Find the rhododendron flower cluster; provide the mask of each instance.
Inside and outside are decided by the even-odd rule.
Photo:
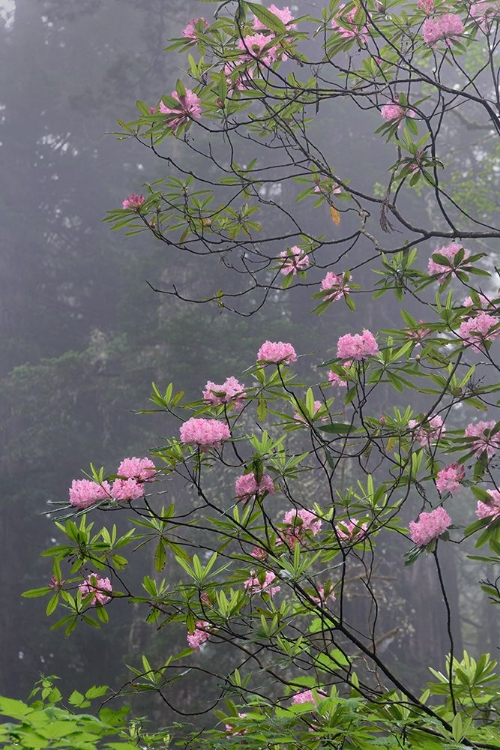
[[[268,66],[277,60],[280,54],[280,49],[276,46],[270,46],[274,36],[268,36],[261,33],[251,35],[247,35],[238,41],[238,45],[239,49],[248,53],[240,55],[242,60],[249,60],[256,59],[260,60],[263,64]]]
[[[255,546],[254,547],[250,555],[256,559],[263,561],[267,559],[267,552],[263,549],[259,547]]]
[[[409,338],[415,340],[415,346],[420,346],[422,341],[431,331],[431,329],[424,327],[422,327],[416,330],[405,330]],[[425,321],[421,320],[418,322],[421,324]]]
[[[359,361],[367,357],[377,354],[379,350],[378,345],[373,335],[368,329],[364,329],[363,334],[346,334],[340,337],[337,344],[337,357],[343,359],[349,359]]]
[[[91,480],[84,479],[73,480],[69,492],[69,500],[71,505],[80,510],[85,509],[101,501],[111,499],[111,487],[109,483],[105,481],[100,484]]]
[[[275,487],[272,478],[268,475],[264,474],[258,483],[255,473],[248,473],[237,478],[235,484],[235,495],[240,501],[247,502],[256,496],[261,496],[266,492],[272,495],[275,491]]]
[[[147,482],[153,481],[157,472],[152,460],[146,457],[142,458],[132,457],[130,458],[125,458],[120,464],[117,470],[117,474],[122,478],[129,479],[134,479],[138,481]]]
[[[250,595],[257,593],[267,593],[272,597],[281,590],[281,587],[272,585],[277,578],[274,572],[270,571],[266,571],[264,581],[261,583],[255,573],[251,571],[251,575],[244,583],[244,587]]]
[[[434,19],[428,18],[423,25],[423,38],[425,43],[430,46],[434,46],[439,40],[445,40],[448,45],[449,43],[447,40],[459,37],[464,33],[464,24],[458,15],[454,14],[445,14]]]
[[[294,246],[287,250],[280,252],[280,258],[283,260],[280,272],[285,275],[290,275],[288,274],[296,275],[298,271],[302,271],[308,268],[310,264],[309,256],[302,251],[298,246]]]
[[[231,376],[226,379],[224,383],[220,385],[211,381],[207,381],[203,395],[204,400],[209,404],[214,406],[227,405],[233,405],[237,410],[242,408],[246,397],[245,386],[238,381],[235,377]]]
[[[181,96],[175,91],[170,95],[179,102],[179,107],[174,109],[168,107],[160,100],[159,109],[160,113],[170,115],[177,115],[172,119],[169,118],[166,124],[175,132],[180,126],[190,120],[201,118],[201,101],[197,95],[191,90],[187,89],[185,95]]]
[[[132,501],[140,498],[144,496],[144,484],[134,479],[130,478],[131,479],[116,479],[113,483],[111,493],[114,499],[118,501]]]
[[[347,387],[348,383],[347,380],[342,379],[342,376],[330,370],[328,374],[328,379],[332,386],[343,387]],[[350,363],[348,366],[345,362],[344,365],[346,367],[350,367]]]
[[[383,119],[390,122],[393,121],[397,122],[401,120],[405,117],[415,117],[415,114],[412,110],[406,109],[400,105],[397,101],[393,101],[386,104],[381,107],[381,115]],[[401,128],[401,122],[399,126]]]
[[[309,689],[295,694],[292,698],[291,703],[294,705],[298,704],[311,703],[314,705],[317,705],[317,700],[314,695],[313,691]],[[317,691],[318,695],[320,699],[327,695],[322,691]]]
[[[445,281],[449,275],[455,273],[454,268],[435,262],[431,257],[428,262],[428,273],[433,276],[437,276],[437,280],[441,283]],[[451,243],[450,245],[439,248],[434,252],[447,258],[452,264],[458,252],[464,248],[460,243]],[[464,261],[468,258],[470,254],[468,250],[464,249]]]
[[[419,519],[415,522],[410,522],[409,526],[410,536],[412,540],[417,546],[422,547],[428,545],[432,540],[436,539],[440,536],[448,529],[452,522],[450,517],[446,510],[441,506],[432,511],[427,513],[424,512],[420,514]]]
[[[483,311],[478,314],[462,322],[457,333],[460,338],[475,349],[482,350],[485,341],[492,341],[500,336],[499,319]]]
[[[418,0],[417,7],[428,16],[431,15],[434,10],[434,0]]]
[[[294,419],[305,424],[308,422],[305,417],[301,412],[297,410],[294,414]],[[314,415],[316,415],[318,411],[322,408],[323,404],[320,400],[314,400]],[[323,416],[320,421],[324,422],[328,420],[328,416]]]
[[[310,595],[310,599],[317,605],[322,605],[326,604],[328,600],[335,601],[336,597],[333,588],[329,591],[328,595],[325,595],[325,590],[324,586],[319,585],[315,588],[317,588],[317,595]]]
[[[483,33],[489,33],[495,20],[500,19],[500,2],[497,0],[480,0],[472,4],[470,8],[470,16],[476,21]]]
[[[301,510],[292,509],[285,514],[283,523],[288,527],[281,537],[281,541],[285,541],[289,546],[294,547],[297,542],[302,542],[306,532],[310,532],[314,536],[321,530],[322,522],[316,514],[306,509],[299,509]]]
[[[500,514],[500,492],[496,490],[486,490],[491,497],[491,501],[487,503],[480,501],[477,502],[476,514],[478,518],[482,519],[487,518],[496,519]]]
[[[198,39],[198,32],[196,28],[197,25],[201,25],[203,22],[203,29],[207,28],[209,24],[204,18],[200,17],[189,22],[183,30],[182,35],[186,38],[191,40],[195,43]]]
[[[415,430],[415,440],[419,442],[424,447],[428,447],[433,443],[437,443],[446,431],[446,427],[441,416],[437,415],[422,424],[413,419],[409,420],[408,426],[411,430]]]
[[[482,309],[490,307],[491,301],[485,294],[478,293],[479,303]],[[475,307],[475,304],[471,296],[468,296],[463,299],[462,306],[465,307]]]
[[[457,491],[458,491],[465,477],[465,468],[456,462],[447,466],[438,472],[436,480],[436,487],[440,493],[449,492],[453,495]]]
[[[329,301],[337,301],[350,291],[350,287],[345,283],[343,277],[337,275],[329,271],[321,282],[321,291],[333,290],[332,293],[324,296],[324,300]]]
[[[297,361],[297,356],[294,348],[290,343],[265,341],[260,348],[257,355],[257,361],[265,363],[288,364]]]
[[[220,448],[223,440],[230,439],[231,435],[228,425],[215,419],[196,418],[192,417],[183,424],[180,429],[180,439],[182,443],[188,444],[193,443],[198,445],[203,452],[211,448]]]
[[[295,19],[288,6],[280,9],[275,5],[271,4],[268,9],[272,13],[284,24],[290,29],[296,29],[298,25],[292,23]],[[254,30],[259,31],[269,29],[262,21],[255,16],[253,18],[253,26]]]
[[[368,527],[367,523],[361,523],[357,518],[353,518],[346,521],[342,521],[337,524],[335,528],[340,539],[347,542],[358,542],[365,538]]]
[[[187,638],[188,643],[191,648],[197,651],[200,651],[201,647],[205,642],[209,640],[210,636],[209,627],[210,629],[210,623],[206,621],[197,621],[195,629],[193,633],[188,633]]]
[[[493,457],[500,446],[500,432],[490,436],[490,433],[496,425],[496,421],[480,421],[476,423],[470,423],[465,429],[464,437],[476,439],[468,441],[469,450],[474,450],[477,458],[485,451],[489,459]]]
[[[92,606],[96,606],[96,604],[103,605],[107,604],[112,599],[108,594],[112,592],[113,588],[109,578],[102,578],[98,573],[91,573],[78,587],[84,597],[91,595],[90,604]]]
[[[129,196],[123,201],[122,206],[123,209],[132,209],[136,210],[145,202],[145,198],[142,194],[138,195],[132,192],[130,196]]]
[[[346,4],[340,4],[338,15],[331,21],[331,25],[335,32],[337,33],[342,37],[348,39],[357,39],[359,43],[365,43],[367,40],[367,34],[368,30],[366,25],[357,24],[355,18],[357,11],[356,6],[347,12],[342,12]]]

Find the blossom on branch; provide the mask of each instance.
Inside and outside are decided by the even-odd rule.
[[[321,282],[321,291],[333,290],[331,294],[325,295],[323,299],[326,301],[338,301],[350,291],[350,287],[344,282],[344,278],[335,274],[332,272],[328,272]]]
[[[117,470],[117,474],[122,478],[134,479],[138,481],[147,482],[152,482],[157,472],[152,460],[146,457],[142,458],[133,457],[123,459]]]
[[[465,468],[456,462],[447,466],[438,472],[436,480],[436,487],[440,493],[449,492],[453,495],[457,491],[458,491],[465,477]]]
[[[263,475],[258,483],[255,473],[248,473],[237,478],[235,484],[235,495],[239,501],[247,502],[256,496],[262,496],[266,491],[270,494],[274,494],[275,488],[272,478],[268,475]]]
[[[249,578],[244,583],[244,587],[249,594],[251,595],[255,593],[266,593],[272,597],[281,590],[281,586],[272,586],[273,582],[278,579],[274,572],[270,571],[266,571],[264,581],[261,583],[253,571]]]
[[[201,647],[205,642],[209,640],[210,636],[209,627],[210,629],[210,623],[206,621],[196,621],[196,627],[193,633],[188,633],[187,638],[188,643],[191,648],[197,651],[200,651]]]
[[[470,423],[465,429],[464,437],[476,439],[467,441],[470,450],[474,450],[477,458],[485,451],[488,459],[492,458],[500,447],[500,431],[494,435],[490,435],[496,424],[495,420],[489,421],[480,421],[476,423]]]
[[[98,573],[91,573],[78,587],[84,597],[91,595],[90,604],[92,606],[96,606],[96,604],[103,605],[107,604],[112,599],[108,594],[112,592],[113,588],[109,578],[102,578]]]
[[[298,360],[294,347],[290,343],[265,341],[259,349],[257,356],[257,361],[262,363],[289,364]]]
[[[237,409],[241,409],[247,395],[245,391],[245,386],[238,381],[235,377],[231,376],[226,379],[224,383],[220,385],[216,384],[211,381],[207,381],[203,395],[204,400],[209,404],[213,406],[228,405],[232,405]]]
[[[359,361],[369,356],[373,356],[378,353],[379,349],[374,336],[368,329],[364,329],[363,334],[346,334],[340,337],[337,344],[337,357],[343,359],[349,359]]]
[[[445,14],[434,19],[429,18],[424,21],[423,28],[423,38],[425,43],[431,47],[435,45],[438,41],[443,40],[449,45],[449,40],[459,37],[464,33],[464,24],[458,15],[454,14]]]
[[[217,448],[221,448],[221,442],[231,438],[229,427],[224,423],[214,419],[196,418],[192,417],[180,427],[180,439],[182,443],[189,444],[193,443],[198,445],[201,450],[205,451],[212,447]]]
[[[452,522],[450,517],[446,510],[441,506],[430,512],[426,513],[424,512],[420,514],[419,519],[415,522],[410,522],[409,527],[411,540],[419,547],[427,546],[432,540],[436,539],[440,536],[448,529]]]
[[[465,342],[480,352],[484,349],[484,343],[487,341],[492,341],[500,336],[499,319],[483,311],[477,315],[462,322],[457,332],[458,336]]]
[[[470,253],[459,243],[450,243],[450,245],[439,248],[434,252],[445,257],[450,261],[450,265],[445,265],[435,261],[431,257],[428,261],[428,269],[429,275],[436,276],[439,283],[443,283],[451,274],[457,273],[453,265],[455,257],[460,250],[464,250],[464,261],[469,257]]]
[[[111,488],[108,482],[103,482],[100,484],[94,481],[85,479],[73,480],[69,492],[69,500],[71,505],[80,510],[85,509],[101,501],[111,499]]]
[[[440,415],[437,415],[421,424],[416,420],[412,419],[408,421],[408,426],[411,430],[415,430],[414,438],[424,447],[429,448],[432,443],[437,443],[447,430]]]
[[[181,96],[175,91],[170,95],[179,102],[179,108],[169,108],[160,100],[159,107],[160,113],[170,115],[176,115],[176,117],[167,119],[166,123],[174,132],[182,125],[192,120],[201,118],[201,101],[197,95],[191,90],[187,89],[185,95]]]
[[[265,65],[269,66],[278,59],[280,52],[278,46],[272,46],[271,43],[275,36],[268,36],[261,33],[251,35],[247,35],[238,41],[238,48],[246,53],[241,55],[241,60],[259,60]]]
[[[182,31],[182,35],[186,38],[192,40],[192,42],[197,42],[199,31],[198,33],[196,26],[201,25],[201,22],[203,22],[203,29],[207,28],[209,24],[204,18],[200,17],[191,21],[190,21]]]
[[[490,518],[494,520],[500,516],[500,492],[496,490],[486,490],[492,499],[488,502],[477,501],[476,516],[481,519]]]
[[[362,524],[356,517],[348,520],[339,522],[335,527],[336,530],[339,537],[342,541],[354,543],[363,540],[366,536],[368,528],[367,522]]]
[[[144,496],[144,483],[131,478],[127,479],[117,479],[112,483],[111,493],[114,499],[118,501],[131,501],[136,500]]]
[[[290,275],[288,274],[296,275],[298,271],[302,271],[306,269],[310,266],[309,256],[304,253],[302,249],[296,246],[292,246],[289,250],[282,251],[279,257],[283,260],[280,272],[285,275]]]
[[[296,29],[298,25],[292,23],[295,19],[288,6],[280,9],[275,5],[271,4],[268,9],[272,13],[289,29]],[[253,18],[253,29],[257,31],[266,30],[269,28],[260,20],[255,15]]]
[[[143,203],[145,202],[145,198],[142,194],[140,195],[134,193],[130,193],[132,194],[124,200],[122,204],[122,208],[128,210],[138,210]]]

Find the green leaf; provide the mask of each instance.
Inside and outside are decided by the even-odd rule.
[[[263,6],[252,2],[247,2],[246,4],[259,20],[269,29],[280,35],[284,35],[287,30],[285,24],[273,13]]]
[[[328,425],[320,426],[316,429],[318,429],[329,434],[348,434],[353,428],[351,424],[343,423],[333,423]]]

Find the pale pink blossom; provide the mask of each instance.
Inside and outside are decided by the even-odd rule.
[[[331,370],[328,374],[328,378],[332,386],[343,387],[347,387],[348,383],[347,380],[342,379],[342,376],[341,376],[336,373],[332,371]]]
[[[365,358],[377,354],[379,350],[378,345],[373,335],[368,329],[364,329],[363,334],[346,334],[340,337],[337,344],[337,357],[343,359],[350,359],[360,361]]]
[[[210,636],[209,627],[210,629],[210,623],[206,621],[197,621],[195,629],[193,633],[188,633],[187,638],[188,643],[191,648],[197,651],[200,651],[201,647],[205,642],[209,640]]]
[[[491,304],[491,300],[485,295],[478,292],[479,304],[482,309],[488,308]],[[471,296],[468,296],[463,299],[462,306],[467,308],[473,307],[475,309],[475,304]]]
[[[245,729],[241,729],[243,730],[236,731],[234,726],[226,722],[225,727],[226,732],[230,734],[230,736],[238,736],[246,734],[247,730]],[[238,717],[242,719],[246,718],[247,714],[238,712]]]
[[[117,479],[112,483],[111,493],[114,499],[118,501],[131,501],[136,500],[144,496],[144,483],[131,478],[127,479]]]
[[[108,482],[105,481],[100,484],[91,480],[84,479],[73,480],[69,492],[69,500],[71,505],[78,509],[85,509],[95,504],[104,500],[109,500],[111,496],[111,488]]]
[[[335,301],[339,300],[349,292],[350,288],[344,281],[343,277],[337,275],[332,272],[328,272],[321,282],[321,291],[332,290],[332,293],[324,296],[324,301]]]
[[[281,590],[281,587],[272,585],[277,578],[274,572],[270,571],[266,571],[264,581],[261,583],[253,571],[249,578],[243,583],[244,587],[250,595],[257,593],[266,593],[272,597]]]
[[[367,523],[361,523],[356,517],[348,520],[342,521],[337,524],[335,528],[340,539],[347,542],[357,542],[363,540],[366,536],[368,528]]]
[[[276,46],[268,46],[275,37],[265,35],[261,33],[251,35],[247,35],[238,41],[238,48],[246,53],[241,55],[241,60],[248,60],[257,59],[266,65],[270,65],[277,60],[280,54],[280,49]]]
[[[251,67],[245,66],[243,69],[236,61],[229,61],[224,66],[224,73],[226,77],[226,81],[228,86],[228,92],[230,93],[236,90],[245,90],[250,88],[252,79],[254,78],[254,71]],[[234,80],[232,80],[232,74],[238,67],[241,67],[241,74]]]
[[[435,262],[431,257],[428,261],[428,271],[429,275],[436,276],[439,283],[444,282],[450,274],[454,274],[455,270],[450,266],[448,266]],[[434,252],[447,258],[453,264],[455,256],[463,247],[460,243],[452,242],[450,245],[439,248]],[[468,258],[470,254],[468,250],[464,249],[464,261]]]
[[[357,39],[359,43],[366,43],[368,30],[366,25],[361,26],[354,20],[358,9],[355,7],[347,12],[342,12],[346,4],[341,4],[339,7],[337,16],[331,21],[331,25],[335,32],[339,34],[342,37],[347,39],[352,38]]]
[[[310,532],[314,536],[321,530],[322,522],[315,513],[305,509],[296,510],[292,509],[285,514],[283,523],[288,527],[282,535],[280,541],[285,541],[289,546],[294,547],[299,542],[303,542],[306,532]]]
[[[431,47],[435,45],[438,41],[443,40],[449,45],[449,39],[458,38],[464,33],[464,24],[458,15],[454,14],[444,14],[435,19],[427,18],[424,22],[422,30],[424,42]]]
[[[292,246],[289,250],[282,251],[279,257],[283,260],[280,272],[285,275],[290,275],[288,274],[296,275],[298,271],[302,271],[308,268],[310,264],[309,256],[304,253],[302,249],[296,246]]]
[[[182,32],[182,35],[186,38],[191,40],[195,43],[198,39],[198,33],[196,26],[203,22],[203,29],[207,28],[209,24],[204,18],[199,17],[199,18],[193,20],[188,23]]]
[[[476,22],[484,33],[489,33],[494,22],[500,18],[500,4],[499,0],[480,0],[472,4],[470,8],[470,15]]]
[[[146,457],[142,458],[132,457],[123,459],[118,468],[117,473],[121,478],[125,478],[136,479],[137,481],[148,482],[153,481],[157,472],[152,460]]]
[[[289,29],[296,29],[297,25],[293,23],[294,17],[288,6],[280,9],[275,5],[271,4],[268,9],[272,13]],[[259,31],[268,29],[267,26],[254,15],[253,22],[253,26],[254,30]]]
[[[294,414],[294,419],[307,425],[307,420],[301,412],[297,410]],[[314,404],[314,411],[313,420],[317,412],[325,405],[321,401],[315,399]],[[323,416],[320,421],[323,422],[328,421],[328,416]]]
[[[411,430],[415,430],[414,436],[416,441],[420,443],[424,447],[429,448],[431,444],[439,441],[446,431],[446,428],[440,415],[436,415],[428,420],[421,424],[416,420],[412,419],[408,421],[408,426]]]
[[[336,597],[332,587],[327,595],[325,595],[325,590],[323,586],[319,585],[315,588],[317,588],[317,595],[310,595],[310,599],[319,606],[326,604],[328,600],[335,601]]]
[[[416,346],[420,346],[422,341],[431,331],[431,329],[424,327],[422,327],[415,330],[404,329],[406,333],[409,338],[414,340]],[[420,320],[419,323],[422,324],[424,320]]]
[[[496,424],[495,420],[489,421],[481,421],[474,423],[470,423],[465,429],[464,436],[467,438],[476,438],[473,440],[468,440],[467,443],[469,450],[474,450],[477,458],[485,451],[489,459],[492,458],[500,447],[500,431],[492,436],[490,434]]]
[[[418,0],[417,6],[425,15],[430,16],[434,10],[434,0]]]
[[[78,587],[84,597],[91,596],[89,604],[92,606],[96,606],[96,604],[103,605],[107,604],[111,599],[111,597],[107,595],[112,592],[113,588],[109,578],[102,578],[98,573],[91,573]]]
[[[214,406],[227,405],[233,405],[237,410],[242,408],[246,397],[245,386],[238,381],[235,377],[231,376],[226,379],[224,383],[220,385],[211,381],[207,381],[203,395],[204,400],[209,404]]]
[[[275,488],[272,478],[268,475],[263,475],[258,483],[255,473],[248,473],[237,478],[235,484],[235,495],[239,501],[247,502],[257,496],[261,496],[266,492],[270,494],[274,494]]]
[[[484,341],[492,341],[500,336],[499,319],[483,311],[478,314],[462,322],[457,333],[460,338],[475,349],[481,351],[484,347]]]
[[[427,513],[424,512],[420,514],[419,519],[415,522],[410,522],[409,527],[410,535],[411,539],[417,546],[422,547],[428,545],[432,540],[436,539],[440,536],[448,529],[452,522],[450,517],[446,510],[441,506],[432,511]]]
[[[182,443],[188,444],[193,443],[198,445],[203,452],[212,447],[220,449],[222,440],[227,440],[231,438],[229,427],[224,423],[214,419],[196,418],[192,417],[180,427],[180,439]]]
[[[181,96],[175,91],[170,95],[179,102],[179,106],[175,108],[169,108],[160,100],[159,107],[160,113],[170,115],[177,115],[172,119],[169,118],[166,123],[174,132],[183,124],[195,119],[201,118],[201,101],[197,95],[191,90],[187,89],[185,95]]]
[[[489,518],[492,520],[496,519],[500,514],[500,492],[496,490],[486,490],[491,497],[491,500],[487,503],[480,501],[477,502],[476,514],[480,519]]]
[[[313,691],[309,689],[297,693],[293,696],[291,701],[292,705],[308,703],[311,703],[316,706],[317,704],[317,700],[314,695]],[[321,699],[326,695],[322,690],[317,690],[318,698]]]
[[[142,194],[138,195],[134,193],[130,193],[132,194],[124,200],[122,204],[122,208],[125,209],[132,210],[130,209],[138,210],[143,203],[145,202],[145,198]]]
[[[438,472],[436,480],[436,487],[440,493],[449,492],[453,495],[457,491],[458,491],[465,477],[465,468],[456,462],[447,466]]]
[[[294,348],[290,343],[265,341],[261,346],[257,355],[257,361],[265,363],[288,364],[297,361],[297,356]]]

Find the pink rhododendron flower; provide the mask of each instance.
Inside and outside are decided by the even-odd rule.
[[[350,287],[344,283],[343,277],[337,275],[332,272],[328,272],[321,282],[321,291],[333,290],[332,294],[325,295],[323,299],[327,301],[336,301],[342,298],[347,293],[350,291]]]
[[[267,593],[272,597],[281,590],[281,586],[272,586],[273,582],[278,579],[273,571],[266,571],[265,578],[262,584],[254,572],[251,572],[251,576],[243,583],[244,587],[250,595],[257,593]]]
[[[111,488],[108,482],[104,482],[100,484],[88,479],[82,479],[80,480],[73,480],[69,492],[69,500],[71,505],[78,509],[85,509],[103,500],[109,500],[111,496]]]
[[[415,346],[420,346],[422,341],[432,330],[428,328],[423,327],[416,330],[410,330],[406,329],[407,336],[415,341]],[[420,320],[419,323],[422,324],[424,320]]]
[[[272,478],[268,475],[263,475],[258,483],[254,473],[248,473],[237,478],[235,484],[235,495],[240,501],[247,502],[256,496],[262,496],[266,491],[270,494],[274,494],[275,488]]]
[[[440,493],[449,492],[453,495],[456,491],[460,490],[460,486],[465,477],[465,468],[456,462],[447,466],[438,472],[436,480],[436,487]]]
[[[432,540],[436,539],[446,531],[452,522],[450,517],[446,510],[441,506],[432,511],[427,513],[424,512],[420,514],[418,521],[409,523],[410,538],[417,546],[422,547],[428,545]]]
[[[305,509],[296,510],[292,509],[285,514],[283,523],[288,527],[277,542],[284,541],[293,548],[298,542],[302,542],[306,532],[310,532],[314,536],[321,530],[322,522],[313,512]]]
[[[311,600],[318,605],[322,605],[326,604],[328,600],[335,601],[336,597],[333,588],[331,588],[327,596],[325,594],[325,590],[323,586],[319,585],[317,587],[317,596],[313,595],[309,595]]]
[[[289,251],[285,250],[280,253],[280,256],[283,260],[282,266],[280,272],[285,275],[290,275],[288,274],[296,275],[298,271],[302,271],[306,269],[310,266],[309,256],[302,251],[298,246],[292,246]]]
[[[478,293],[479,303],[482,309],[490,307],[491,301],[485,294]],[[470,296],[468,296],[463,299],[462,306],[465,307],[475,307],[475,304]]]
[[[144,483],[131,478],[127,479],[117,479],[112,483],[111,493],[114,499],[118,501],[132,501],[140,498],[144,496]]]
[[[193,443],[198,445],[203,452],[212,447],[221,448],[221,441],[231,438],[229,428],[226,424],[214,419],[196,418],[192,417],[183,424],[180,429],[180,439],[182,443],[188,444]]]
[[[142,194],[138,195],[134,193],[130,193],[132,194],[124,200],[122,204],[122,209],[132,209],[137,210],[145,202],[145,198]]]
[[[419,442],[424,447],[430,447],[431,444],[439,441],[446,431],[446,427],[441,416],[437,415],[422,424],[413,419],[408,421],[408,426],[411,430],[415,430],[415,440]]]
[[[241,60],[257,59],[266,65],[270,65],[278,59],[281,50],[276,46],[271,46],[264,51],[265,47],[270,44],[274,37],[265,35],[261,33],[251,35],[247,35],[238,41],[238,47],[246,53],[241,55]]]
[[[118,468],[117,473],[120,477],[125,478],[134,479],[138,481],[147,482],[153,481],[157,472],[152,460],[146,457],[142,458],[133,457],[123,459]]]
[[[347,387],[348,383],[347,380],[343,380],[341,376],[336,373],[332,371],[331,370],[328,374],[328,378],[332,386],[343,387]]]
[[[337,358],[350,359],[359,361],[369,356],[373,356],[379,352],[378,345],[373,335],[368,329],[364,329],[363,334],[346,334],[340,337],[337,344]]]
[[[190,120],[201,118],[201,101],[197,95],[191,90],[187,88],[185,96],[179,96],[177,92],[173,91],[171,96],[179,102],[179,108],[168,108],[161,100],[159,106],[159,110],[162,114],[173,115],[177,117],[168,120],[166,124],[175,132],[180,126]]]
[[[196,621],[196,627],[193,633],[188,633],[187,638],[188,643],[191,648],[197,651],[200,651],[201,647],[205,642],[209,640],[210,636],[209,627],[210,629],[210,623],[206,621]]]
[[[257,357],[257,361],[265,363],[288,364],[297,361],[297,356],[293,347],[290,343],[265,341],[260,348]]]
[[[480,519],[489,518],[492,520],[496,519],[500,514],[500,493],[496,490],[486,490],[491,497],[491,500],[487,503],[480,501],[477,502],[476,514]]]
[[[194,19],[188,23],[182,32],[183,36],[195,42],[198,40],[198,32],[196,26],[202,22],[203,22],[203,29],[207,28],[209,24],[205,19],[200,17],[201,18]]]
[[[231,376],[226,379],[224,383],[220,385],[216,384],[211,381],[207,381],[203,395],[204,400],[210,405],[217,406],[225,404],[232,405],[237,409],[241,409],[247,395],[245,391],[245,386],[238,381],[235,377]]]
[[[483,311],[482,311],[474,317],[462,322],[457,333],[460,338],[475,349],[481,351],[485,341],[492,341],[500,336],[500,330],[498,327],[499,319]]]
[[[342,521],[337,524],[335,528],[340,539],[347,542],[358,542],[365,538],[368,527],[367,523],[361,523],[357,518],[353,518],[346,521]]]
[[[296,29],[297,25],[293,23],[294,17],[287,5],[282,9],[277,8],[277,5],[271,4],[268,9],[272,13],[290,29]],[[253,26],[254,30],[259,31],[268,29],[269,28],[254,15],[253,22]]]
[[[428,269],[429,275],[437,276],[437,281],[440,283],[444,282],[450,274],[454,274],[455,272],[453,268],[436,262],[430,258],[428,262]],[[452,243],[449,245],[438,248],[435,252],[449,259],[451,263],[453,263],[455,256],[463,247],[460,243]],[[468,250],[464,249],[464,261],[468,258],[470,254]]]
[[[479,457],[485,450],[489,459],[493,457],[500,446],[500,432],[490,437],[490,433],[496,425],[495,420],[489,421],[481,421],[467,425],[464,435],[467,438],[476,438],[473,440],[467,441],[469,450],[475,450],[476,457]]]
[[[102,578],[98,573],[91,573],[78,587],[84,597],[91,595],[90,603],[91,607],[97,605],[95,604],[104,605],[109,602],[112,598],[107,594],[112,592],[113,588],[109,578]]]
[[[292,698],[292,705],[308,703],[312,703],[313,705],[317,705],[317,700],[314,695],[313,691],[309,689],[310,690],[305,690],[295,694]],[[327,695],[322,691],[318,690],[317,692],[320,699]]]
[[[415,117],[415,113],[411,109],[406,109],[399,104],[396,96],[396,101],[389,102],[381,107],[381,115],[384,120],[389,121],[401,121],[405,117]],[[402,126],[401,122],[398,127]]]
[[[490,32],[493,24],[500,16],[500,4],[499,0],[480,0],[472,4],[470,8],[470,15],[476,22],[485,34]]]
[[[307,424],[305,417],[297,410],[294,414],[294,420]],[[320,400],[314,400],[314,416],[322,408],[323,404]],[[323,422],[327,421],[328,417],[324,416],[326,417],[322,417],[320,421]]]
[[[263,561],[267,559],[267,552],[263,549],[256,546],[255,545],[251,553],[251,556],[259,560]]]
[[[418,0],[417,7],[422,11],[428,16],[431,15],[434,10],[434,0]]]
[[[236,61],[229,61],[224,66],[224,72],[226,79],[229,94],[235,90],[243,90],[247,89],[251,86],[251,82],[254,77],[254,70],[249,66],[241,67]],[[241,71],[236,80],[232,80],[232,74],[237,68],[241,68]]]
[[[355,18],[357,11],[357,7],[353,8],[347,12],[342,12],[345,5],[341,4],[339,7],[339,12],[336,18],[332,19],[331,24],[332,28],[343,38],[353,38],[357,39],[359,43],[365,43],[367,40],[367,34],[368,30],[366,25],[361,26],[355,22]]]
[[[464,24],[458,15],[454,14],[445,14],[434,19],[429,18],[424,21],[423,28],[423,38],[425,43],[430,46],[434,46],[439,40],[445,40],[448,45],[450,39],[460,37],[464,31]]]

